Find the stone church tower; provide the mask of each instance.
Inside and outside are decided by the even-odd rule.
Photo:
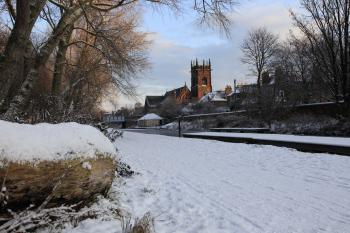
[[[191,61],[191,98],[195,100],[199,100],[200,99],[205,95],[211,92],[212,92],[211,71],[211,61],[204,61],[203,59],[203,63],[199,65],[197,58],[196,61]]]

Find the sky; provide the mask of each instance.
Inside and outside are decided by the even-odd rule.
[[[143,21],[140,30],[145,31],[150,33],[149,38],[153,41],[149,51],[149,56],[151,64],[151,69],[141,74],[136,82],[137,90],[139,97],[136,99],[123,96],[118,97],[118,107],[131,106],[136,102],[144,103],[145,95],[162,95],[167,91],[182,86],[186,83],[190,87],[190,62],[197,58],[201,61],[204,59],[211,59],[212,67],[212,78],[213,90],[218,90],[223,89],[227,85],[233,85],[234,78],[240,83],[251,83],[256,80],[250,74],[248,67],[241,62],[242,53],[241,55],[240,47],[249,30],[262,26],[279,36],[281,41],[288,36],[289,31],[293,26],[288,9],[299,10],[298,0],[240,0],[240,2],[229,15],[233,22],[230,28],[231,34],[229,38],[216,29],[211,29],[198,25],[194,12],[188,10],[181,14],[175,14],[166,10],[161,11],[145,8]],[[105,109],[112,109],[111,105],[106,104]]]

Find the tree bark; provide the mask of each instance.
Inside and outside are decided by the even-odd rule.
[[[52,161],[39,161],[34,165],[29,162],[4,162],[4,166],[0,168],[0,178],[6,188],[6,193],[9,197],[6,208],[0,208],[0,214],[6,213],[7,208],[14,210],[22,210],[26,208],[31,204],[42,205],[46,201],[49,201],[45,207],[55,207],[64,204],[74,204],[82,202],[87,203],[99,194],[104,194],[110,189],[114,176],[117,164],[114,160],[102,154],[93,159],[72,159]],[[81,166],[85,163],[89,163],[91,169]],[[52,197],[48,200],[48,196]]]
[[[28,27],[30,19],[30,6],[29,1],[23,0],[18,0],[16,5],[17,13],[15,24],[7,43],[4,54],[4,58],[0,65],[1,82],[0,97],[0,102],[4,104],[6,98],[13,81],[17,79],[23,78],[25,54],[27,50],[28,42],[30,34],[28,32]]]
[[[73,31],[73,27],[71,26],[67,31],[64,36],[59,42],[56,57],[54,71],[52,85],[52,95],[57,96],[61,95],[61,91],[62,77],[63,77],[66,65],[66,53],[68,48],[68,44]]]
[[[40,51],[36,56],[35,61],[33,66],[30,70],[23,83],[17,95],[12,99],[9,107],[3,117],[7,120],[12,121],[19,117],[21,117],[25,111],[31,95],[33,90],[33,88],[39,77],[39,68],[44,65],[45,65],[53,51],[57,46],[59,42],[65,34],[67,30],[74,22],[80,18],[83,12],[81,7],[71,9],[67,10],[62,16],[57,26],[54,30],[51,36],[45,44],[40,50]]]
[[[29,61],[32,57],[32,43],[30,39],[30,36],[35,23],[40,13],[46,2],[46,0],[35,1],[33,0],[18,0],[16,3],[16,17],[15,24],[5,48],[4,57],[0,62],[0,81],[1,85],[0,90],[0,108],[5,109],[11,97],[9,91],[13,92],[14,83],[17,88],[23,81],[26,74],[26,63],[30,63]]]

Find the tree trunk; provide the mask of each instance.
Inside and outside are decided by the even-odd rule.
[[[257,84],[257,105],[259,113],[263,112],[262,111],[262,98],[261,83],[261,79],[262,73],[259,69],[258,73]]]
[[[9,102],[12,96],[11,96],[22,83],[29,69],[25,67],[31,64],[33,47],[30,38],[31,33],[35,23],[40,13],[46,2],[46,0],[18,0],[16,3],[16,17],[15,24],[6,46],[4,54],[4,58],[0,63],[0,72],[1,76],[0,81],[1,85],[0,90],[0,109],[6,109]]]
[[[347,76],[347,81],[346,86],[347,86],[346,90],[347,88],[346,94],[344,98],[345,106],[347,115],[350,116],[350,79],[349,72]]]
[[[0,65],[1,82],[0,97],[0,103],[5,104],[9,89],[14,81],[23,78],[24,64],[27,48],[29,44],[30,30],[29,32],[28,27],[30,20],[30,6],[29,1],[25,0],[18,0],[16,5],[17,13],[15,24],[7,43],[4,54],[4,58]]]
[[[31,95],[33,90],[34,85],[37,81],[39,77],[39,68],[44,65],[45,65],[53,51],[55,49],[69,27],[81,16],[82,12],[82,8],[79,7],[74,9],[68,10],[65,12],[57,26],[54,30],[51,36],[45,44],[40,50],[40,52],[36,55],[35,62],[33,66],[29,72],[18,93],[11,101],[10,106],[3,117],[7,120],[12,121],[21,116],[22,116],[26,109]]]
[[[8,197],[6,208],[0,208],[0,214],[6,213],[7,208],[14,210],[22,210],[26,208],[31,204],[42,205],[47,199],[49,195],[51,198],[45,207],[55,207],[64,204],[86,204],[99,194],[104,194],[110,189],[114,176],[117,164],[113,159],[106,157],[103,154],[93,159],[72,159],[52,161],[39,161],[34,165],[28,162],[3,162],[4,166],[0,168],[0,178],[6,188],[6,193]],[[88,164],[89,167],[84,167],[83,164]]]
[[[52,95],[57,96],[59,96],[61,91],[61,85],[62,79],[66,65],[66,53],[68,48],[68,44],[71,36],[72,35],[73,27],[70,27],[67,31],[64,36],[59,42],[56,57],[54,71],[52,85]]]

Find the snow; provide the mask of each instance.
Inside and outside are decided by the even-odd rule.
[[[207,94],[200,99],[199,102],[206,103],[204,102],[219,101],[226,102],[227,100],[223,98],[220,95],[219,97],[219,93],[215,92],[211,92]]]
[[[179,122],[175,121],[161,126],[160,127],[161,129],[165,129],[174,130],[178,129],[178,123]]]
[[[184,114],[190,114],[194,111],[193,107],[196,105],[194,103],[190,103],[188,104],[184,107],[181,109],[181,112]]]
[[[150,114],[147,114],[140,118],[139,120],[162,120],[163,118],[159,116],[158,115],[153,113],[148,113]]]
[[[80,157],[87,158],[94,158],[98,155],[114,157],[116,156],[116,151],[114,146],[100,131],[95,128],[90,126],[73,123],[49,124],[45,123],[33,125],[13,123],[0,120],[0,160],[3,161],[32,162],[44,160],[56,160]]]
[[[141,174],[126,180],[126,184],[119,190],[123,195],[119,193],[121,205],[136,217],[140,217],[149,210],[155,218],[156,232],[163,233],[178,232],[184,233],[201,232],[230,233],[234,232],[247,233],[270,233],[274,232],[293,233],[318,232],[339,233],[350,232],[350,157],[324,154],[305,153],[291,149],[268,146],[237,144],[196,139],[180,138],[125,132],[124,137],[115,142],[124,159],[133,169]],[[115,222],[96,223],[86,222],[84,230],[76,232],[119,232],[111,227]]]
[[[312,143],[322,145],[328,145],[345,146],[350,147],[350,138],[340,137],[335,137],[313,136],[303,136],[295,135],[275,134],[241,133],[236,133],[214,132],[200,132],[198,133],[188,133],[191,135],[215,136],[225,137],[240,138],[247,138],[258,139],[269,140],[289,142]]]
[[[197,122],[190,122],[182,121],[180,122],[181,128],[181,129],[186,131],[187,130],[195,128],[199,128],[198,124],[195,123]],[[162,129],[174,130],[178,130],[178,121],[174,121],[174,122],[169,123],[160,127]]]
[[[316,102],[318,103],[303,104],[296,105],[296,107],[312,106],[316,106],[329,105],[333,105],[338,103],[335,102]],[[339,103],[344,103],[344,101],[339,101]]]
[[[92,169],[92,166],[90,162],[86,161],[82,163],[82,167],[85,169],[90,170]]]
[[[198,117],[215,116],[232,115],[232,114],[243,113],[247,111],[245,110],[236,110],[238,111],[224,112],[209,113],[203,114],[196,114],[183,116],[182,118],[194,118]]]
[[[260,130],[269,130],[269,128],[210,128],[213,130],[235,130],[239,131],[237,130],[242,130],[242,131],[246,130],[250,131],[249,130],[253,131]]]
[[[122,211],[121,212],[117,212],[119,209],[119,202],[116,194],[119,194],[120,185],[117,179],[115,179],[111,191],[115,195],[114,199],[110,199],[100,196],[98,198],[95,204],[91,206],[85,207],[78,212],[81,216],[88,213],[90,213],[93,217],[95,213],[97,216],[96,218],[92,217],[80,222],[76,227],[76,223],[66,223],[63,227],[62,231],[52,231],[50,227],[42,229],[36,232],[37,233],[57,232],[68,233],[126,233],[122,231],[122,225],[119,214],[125,215],[126,218],[130,217]]]

